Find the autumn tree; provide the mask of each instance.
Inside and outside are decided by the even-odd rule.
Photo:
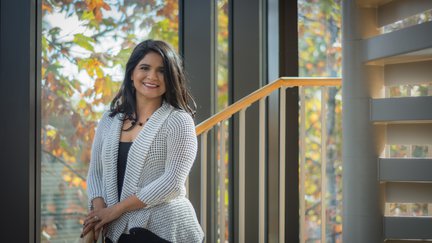
[[[320,224],[327,224],[327,242],[340,242],[342,219],[342,189],[341,178],[342,172],[341,149],[342,130],[341,123],[341,89],[333,87],[328,90],[327,113],[323,115],[321,108],[320,88],[305,88],[306,100],[306,157],[306,198],[300,200],[306,200],[306,212],[307,229],[306,242],[314,242],[320,239]],[[338,0],[299,0],[299,56],[300,76],[341,77],[341,7],[342,1]],[[321,124],[320,120],[321,116],[325,116],[327,120],[326,142],[327,148],[327,164],[326,168],[327,180],[327,195],[323,195],[320,188],[321,178],[320,150],[321,146]],[[321,202],[327,204],[327,217],[324,222],[320,221]]]
[[[42,5],[42,33],[41,37],[42,51],[41,69],[42,121],[42,180],[41,211],[42,241],[75,239],[79,236],[80,224],[87,209],[87,201],[85,193],[86,185],[85,179],[90,159],[91,146],[97,123],[121,85],[125,65],[133,47],[146,38],[162,39],[171,43],[174,47],[178,47],[178,1],[149,0],[145,1],[131,0],[118,1],[90,0],[43,0]]]

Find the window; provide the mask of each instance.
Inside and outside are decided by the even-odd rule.
[[[84,216],[87,211],[86,178],[90,157],[91,146],[98,120],[116,93],[123,79],[123,70],[132,48],[138,43],[147,38],[162,39],[171,43],[174,47],[178,47],[178,12],[178,1],[155,1],[90,0],[86,1],[66,0],[43,0],[42,5],[42,79],[41,83],[42,101],[42,135],[41,144],[42,150],[41,173],[41,242],[76,242],[80,234]]]
[[[305,159],[305,197],[299,200],[305,200],[305,211],[299,213],[304,214],[304,233],[303,238],[305,242],[321,242],[321,225],[325,224],[325,234],[326,242],[342,242],[342,182],[341,178],[342,172],[341,142],[342,138],[341,113],[341,89],[333,87],[328,89],[326,103],[327,113],[323,114],[321,107],[321,88],[304,88],[305,106]],[[341,77],[341,59],[342,55],[341,46],[341,37],[342,1],[338,0],[325,1],[305,0],[298,0],[299,63],[299,76],[304,77]],[[323,154],[327,162],[326,168],[326,183],[327,193],[322,194],[321,173],[321,163]],[[326,119],[326,134],[322,134],[321,121],[323,115]],[[324,205],[326,214],[325,223],[321,221],[321,209]],[[321,145],[321,139],[324,135],[326,146]],[[321,148],[326,148],[326,153],[321,153]]]

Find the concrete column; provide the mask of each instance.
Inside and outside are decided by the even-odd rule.
[[[230,13],[230,72],[230,81],[232,84],[232,93],[233,102],[237,101],[261,87],[265,82],[265,55],[264,44],[265,4],[264,0],[238,0],[234,1],[230,1],[231,6]],[[246,110],[246,145],[245,192],[245,223],[245,242],[251,243],[258,242],[258,177],[259,173],[258,168],[258,143],[259,139],[258,128],[258,103],[255,103]],[[233,210],[234,216],[234,238],[233,242],[238,242],[238,207],[239,183],[238,179],[239,169],[238,165],[239,151],[238,116],[236,115],[232,122],[234,129],[232,146],[234,169],[234,206]]]
[[[355,0],[343,1],[343,113],[343,160],[344,164],[343,175],[343,241],[352,243],[377,242],[382,242],[382,226],[381,217],[382,213],[381,188],[377,178],[377,160],[383,148],[386,127],[372,124],[370,120],[370,98],[382,96],[383,78],[383,68],[378,66],[369,66],[362,63],[362,54],[366,51],[361,39],[375,34],[374,21],[373,17],[376,10],[358,8]]]

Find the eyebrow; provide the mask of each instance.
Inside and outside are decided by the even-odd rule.
[[[143,63],[138,66],[140,67],[151,67],[151,65]],[[162,69],[165,68],[163,67],[165,66],[161,66],[157,68]]]

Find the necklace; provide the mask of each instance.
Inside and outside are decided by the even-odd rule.
[[[137,124],[138,125],[142,127],[144,124],[144,122],[136,121],[131,121],[131,125],[134,126]],[[148,117],[145,122],[146,122],[150,119]]]
[[[126,132],[127,132],[131,130],[136,126],[134,125],[137,125],[141,127],[144,126],[144,122],[137,121],[133,120],[131,120],[131,126],[129,128],[125,129],[122,130]],[[149,118],[147,118],[146,121],[147,122]]]

